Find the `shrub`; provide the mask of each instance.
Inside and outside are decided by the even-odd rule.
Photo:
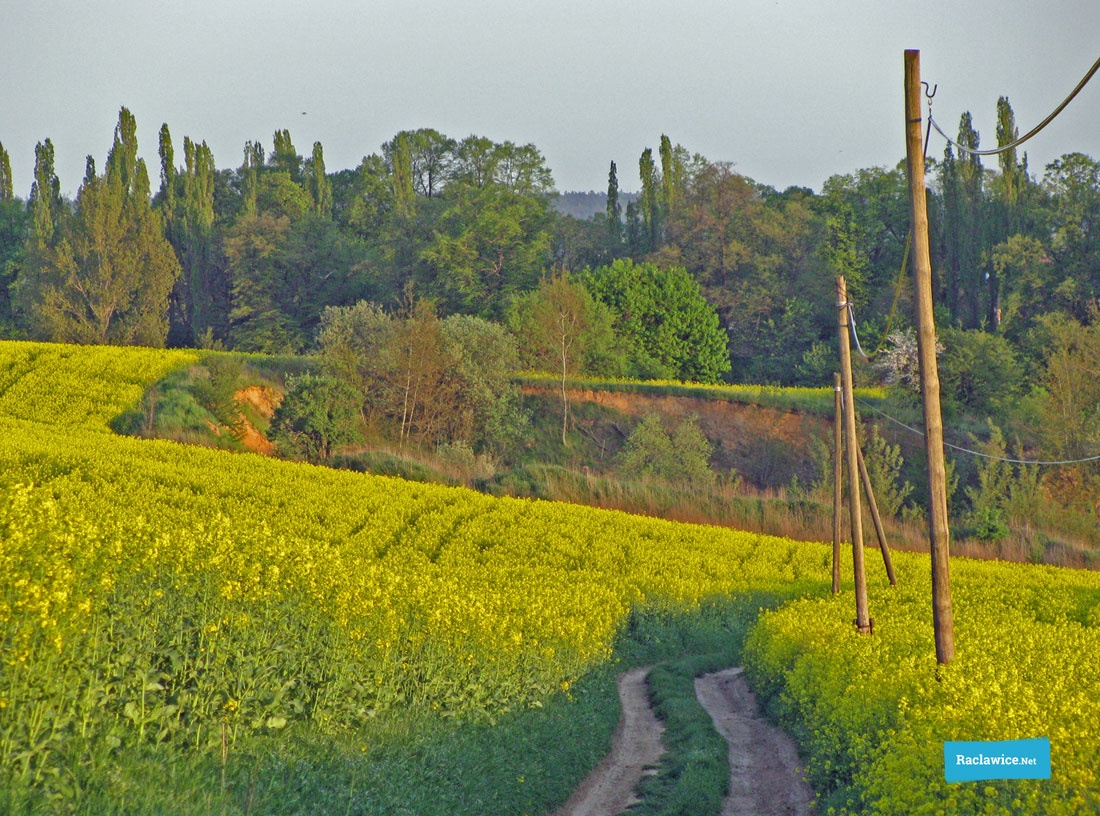
[[[271,426],[271,437],[279,449],[290,456],[316,462],[329,460],[336,447],[354,442],[360,438],[357,423],[359,416],[356,393],[343,382],[329,378],[307,374],[288,379],[288,392],[275,412]]]

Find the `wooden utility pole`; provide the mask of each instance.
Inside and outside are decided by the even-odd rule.
[[[862,512],[859,487],[860,479],[858,464],[858,445],[854,403],[854,395],[849,335],[849,315],[845,279],[839,275],[836,280],[837,295],[838,327],[841,363],[841,377],[849,491],[849,502],[856,596],[856,627],[863,633],[871,632],[864,562],[862,520]]]
[[[840,552],[842,532],[842,484],[843,472],[842,468],[843,450],[842,405],[842,394],[841,373],[834,373],[834,400],[835,406],[834,429],[834,489],[833,534],[832,585],[832,593],[837,594],[840,590]]]
[[[906,143],[913,252],[912,256],[919,363],[929,485],[929,521],[932,581],[933,617],[937,661],[941,664],[949,663],[954,655],[954,636],[949,574],[949,536],[943,432],[936,350],[936,338],[933,314],[932,281],[926,199],[921,103],[920,56],[918,50],[905,50],[904,61]]]
[[[862,483],[868,499],[869,506],[879,545],[883,558],[889,582],[893,586],[897,585],[883,525],[862,450],[857,445],[858,461]]]

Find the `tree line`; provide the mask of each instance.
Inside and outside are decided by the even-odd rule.
[[[622,207],[615,162],[610,163],[606,214],[584,222],[553,211],[553,177],[537,147],[471,136],[457,140],[431,129],[400,132],[352,170],[327,171],[320,142],[302,157],[286,129],[275,132],[271,149],[248,141],[237,169],[219,169],[207,144],[186,137],[178,158],[167,124],[159,132],[159,188],[154,192],[137,144],[134,117],[123,107],[102,174],[91,156],[74,201],[62,199],[49,138],[36,146],[34,182],[26,201],[13,196],[9,156],[0,144],[0,324],[6,336],[84,342],[216,347],[278,353],[315,351],[324,310],[366,301],[395,312],[408,295],[431,300],[440,315],[470,315],[505,324],[520,301],[554,275],[565,275],[611,310],[620,333],[637,337],[643,321],[652,336],[670,316],[652,310],[642,319],[620,273],[581,274],[627,262],[665,278],[670,289],[690,282],[717,316],[726,360],[716,365],[714,339],[687,342],[696,360],[673,365],[653,357],[669,340],[651,338],[600,370],[624,374],[819,386],[834,368],[832,278],[844,273],[864,337],[877,339],[904,322],[909,288],[896,286],[906,249],[908,206],[904,167],[872,168],[830,178],[819,193],[798,186],[778,191],[676,145],[666,136],[638,157],[641,191]],[[941,159],[928,162],[938,323],[943,328],[948,379],[968,407],[983,409],[1019,396],[1043,379],[1049,349],[1064,325],[1091,326],[1100,282],[1100,162],[1080,153],[1064,154],[1036,178],[1015,150],[999,154],[996,169],[947,147]],[[998,100],[997,145],[1007,144],[1018,133],[1009,101]],[[968,112],[959,121],[958,144],[976,149],[980,140]]]
[[[158,131],[159,185],[139,154],[134,117],[123,107],[102,171],[92,156],[74,200],[62,198],[50,139],[36,145],[33,186],[25,200],[14,195],[8,154],[0,143],[0,329],[4,336],[75,342],[209,347],[272,353],[319,353],[359,395],[362,417],[386,416],[402,439],[422,443],[448,437],[484,446],[509,415],[507,401],[477,400],[478,389],[504,388],[491,374],[471,374],[479,344],[510,365],[551,370],[564,381],[576,374],[803,385],[827,384],[835,367],[834,275],[845,274],[864,344],[884,349],[858,376],[893,383],[897,401],[904,404],[912,358],[904,268],[908,230],[908,194],[903,163],[834,176],[817,192],[797,186],[780,191],[662,138],[638,157],[639,193],[620,193],[616,162],[609,165],[606,212],[584,221],[555,212],[552,173],[538,147],[471,136],[458,140],[432,129],[399,132],[353,169],[328,170],[320,141],[302,156],[287,129],[275,132],[270,148],[250,140],[237,168],[219,168],[207,143],[185,136],[179,155],[167,124]],[[992,166],[949,147],[929,163],[929,207],[945,408],[949,417],[969,415],[982,439],[997,439],[983,424],[987,419],[1049,458],[1070,458],[1100,451],[1100,386],[1095,375],[1100,353],[1100,161],[1069,152],[1035,174],[1023,153],[1003,151]],[[1082,501],[1100,491],[1100,476],[1086,467],[1048,479]],[[1018,135],[1011,104],[998,99],[995,144],[1005,146]],[[956,143],[976,150],[982,141],[968,112],[960,118]],[[457,401],[470,406],[444,419],[431,411]],[[351,347],[369,364],[353,373]],[[562,387],[563,430],[570,409]],[[347,359],[335,362],[338,335]]]

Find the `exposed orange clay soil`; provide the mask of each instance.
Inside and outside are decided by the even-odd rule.
[[[234,393],[234,398],[239,407],[248,404],[263,416],[269,419],[273,416],[275,410],[282,401],[282,395],[273,388],[262,386],[250,386]],[[241,441],[249,450],[266,455],[272,455],[275,450],[274,446],[244,415],[242,410],[239,416],[239,422],[236,432]]]

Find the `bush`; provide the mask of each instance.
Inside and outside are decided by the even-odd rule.
[[[356,394],[352,388],[339,380],[306,374],[301,376],[288,378],[288,390],[282,402],[275,412],[271,426],[271,439],[281,451],[290,456],[314,462],[326,461],[331,458],[335,448],[358,440],[360,436],[357,425],[359,416]]]
[[[633,478],[656,479],[675,484],[715,484],[716,476],[709,466],[709,460],[714,448],[698,427],[694,416],[683,420],[671,435],[666,432],[658,414],[648,414],[632,431],[619,458],[619,467],[623,473]]]

